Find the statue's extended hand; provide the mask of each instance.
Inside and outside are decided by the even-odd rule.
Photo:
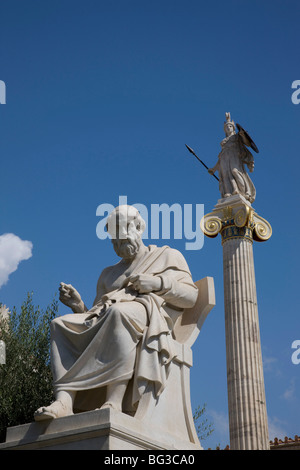
[[[129,281],[132,282],[134,289],[138,291],[139,293],[144,294],[157,291],[161,289],[162,280],[159,276],[155,276],[143,274],[138,274],[129,278]]]
[[[61,282],[60,285],[59,290],[60,294],[59,298],[61,302],[65,305],[69,307],[75,312],[76,312],[80,313],[84,311],[82,307],[83,303],[80,295],[78,292],[72,285]]]

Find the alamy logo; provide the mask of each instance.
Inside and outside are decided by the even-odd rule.
[[[6,104],[6,86],[4,81],[0,80],[0,104]]]
[[[291,97],[292,103],[296,105],[300,103],[300,80],[297,80],[293,81],[291,88],[296,90],[293,92]]]
[[[295,349],[291,357],[292,361],[292,363],[296,365],[300,364],[300,340],[294,340],[291,346],[292,349]]]
[[[187,240],[185,244],[186,250],[199,250],[203,247],[204,241],[204,234],[200,228],[200,222],[204,215],[204,204],[182,204],[176,203],[169,205],[165,203],[161,204],[151,204],[149,208],[143,204],[139,203],[132,204],[140,213],[146,224],[146,228],[142,237],[144,239],[176,239]],[[97,238],[103,240],[111,237],[106,228],[107,220],[108,215],[116,208],[112,204],[106,203],[102,203],[97,208],[96,213],[101,219],[98,223],[96,229]],[[119,196],[119,205],[128,205],[127,200],[127,196]]]

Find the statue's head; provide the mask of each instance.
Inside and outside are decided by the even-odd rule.
[[[112,241],[116,254],[122,258],[126,259],[130,259],[135,257],[143,243],[142,240],[142,234],[145,229],[145,222],[142,218],[139,212],[135,207],[127,205],[122,205],[115,208],[108,217],[107,222],[107,229],[112,239]]]
[[[235,123],[231,119],[230,113],[225,113],[226,120],[224,123],[224,130],[227,137],[231,135],[235,134]]]

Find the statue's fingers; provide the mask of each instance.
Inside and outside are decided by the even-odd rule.
[[[62,296],[67,296],[69,295],[69,291],[63,286],[59,288],[60,294]]]
[[[140,282],[136,281],[133,283],[133,285],[134,289],[140,292],[141,288],[141,286]]]

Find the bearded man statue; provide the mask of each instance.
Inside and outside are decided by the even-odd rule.
[[[159,397],[166,386],[169,366],[175,356],[172,331],[175,320],[181,315],[184,309],[193,307],[197,301],[198,290],[192,279],[187,263],[180,252],[167,246],[159,247],[153,245],[145,246],[141,238],[146,224],[135,207],[129,206],[118,206],[107,219],[107,229],[111,236],[114,249],[121,260],[116,264],[104,269],[98,280],[95,300],[92,308],[88,309],[75,288],[69,284],[61,283],[59,290],[61,302],[72,309],[73,313],[64,315],[53,320],[51,324],[51,362],[55,400],[52,404],[39,408],[35,413],[35,421],[57,418],[83,411],[108,407],[124,412],[123,406],[125,393],[130,389],[131,413],[135,410],[139,400],[150,381],[153,385],[155,396]]]

